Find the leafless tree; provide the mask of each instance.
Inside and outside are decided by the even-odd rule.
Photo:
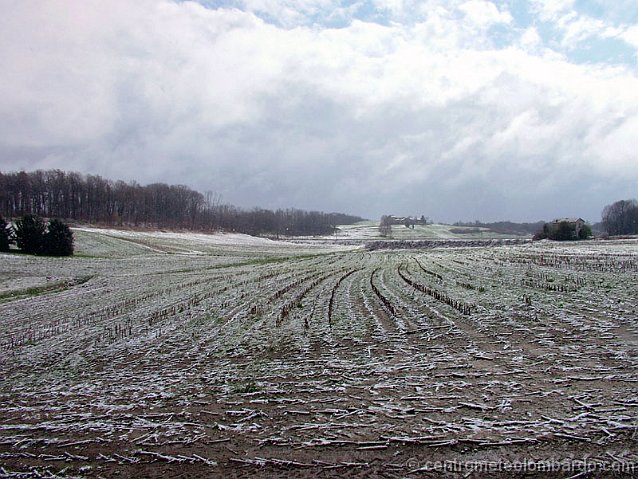
[[[391,237],[392,235],[392,219],[389,215],[385,215],[381,217],[379,228],[379,232],[380,236],[385,237]]]
[[[638,234],[638,201],[633,198],[628,200],[621,200],[605,207],[602,213],[602,222],[605,229],[610,235],[615,235]]]

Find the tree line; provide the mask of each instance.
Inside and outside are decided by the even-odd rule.
[[[85,175],[75,172],[65,172],[57,169],[0,173],[0,214],[10,219],[29,214],[49,218],[58,218],[99,225],[215,231],[221,230],[251,234],[284,235],[294,236],[331,234],[339,224],[350,224],[363,220],[357,216],[338,213],[328,213],[295,209],[279,209],[275,211],[261,208],[246,210],[221,202],[220,196],[211,192],[201,193],[186,186],[155,183],[143,186],[135,182],[113,181],[97,175]]]

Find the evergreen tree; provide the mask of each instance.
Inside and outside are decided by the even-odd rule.
[[[584,224],[580,231],[578,235],[579,239],[587,239],[591,237],[592,235],[592,230],[590,225]]]
[[[44,254],[52,256],[72,256],[74,248],[73,241],[73,234],[68,225],[57,219],[51,219],[48,224],[48,231],[44,234],[43,249]]]
[[[17,245],[23,252],[31,254],[38,254],[42,252],[43,246],[43,240],[45,231],[45,227],[44,223],[40,217],[32,215],[26,215],[16,221],[15,232]]]
[[[0,251],[5,252],[10,250],[10,246],[13,242],[13,231],[10,225],[0,216]]]

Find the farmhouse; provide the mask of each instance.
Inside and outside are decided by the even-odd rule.
[[[410,226],[417,225],[427,225],[427,219],[423,214],[420,218],[416,217],[408,216],[404,216],[388,215],[392,225],[412,225]]]
[[[557,218],[552,221],[549,225],[550,229],[557,230],[561,223],[566,223],[570,225],[573,229],[575,237],[578,238],[582,229],[585,224],[585,220],[581,218]]]

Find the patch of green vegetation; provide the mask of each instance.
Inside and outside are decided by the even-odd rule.
[[[188,321],[187,326],[191,328],[199,328],[211,322],[217,323],[221,320],[217,316],[210,314],[200,316],[196,317]]]
[[[0,304],[20,299],[38,296],[51,293],[60,292],[75,286],[83,284],[90,280],[93,276],[90,275],[78,278],[72,281],[60,281],[40,286],[35,286],[20,290],[16,290],[0,293]]]
[[[8,302],[29,297],[38,296],[44,294],[62,291],[69,288],[67,282],[56,282],[41,286],[37,286],[15,291],[11,291],[0,293],[0,303]]]
[[[105,256],[101,256],[84,253],[74,253],[73,257],[75,258],[86,259],[100,259],[105,258]]]
[[[262,265],[292,261],[299,260],[311,259],[328,255],[334,253],[307,253],[309,254],[286,256],[275,257],[267,258],[258,258],[256,259],[234,264],[233,266],[258,265]]]
[[[253,393],[259,391],[258,385],[253,381],[246,382],[232,386],[231,392],[237,394],[242,394]]]
[[[185,273],[209,271],[246,266],[255,266],[272,264],[277,263],[282,263],[302,259],[308,259],[328,255],[333,253],[320,253],[316,254],[304,254],[304,255],[263,258],[259,258],[226,264],[220,264],[202,268],[188,268],[165,271],[158,271],[145,274],[150,275],[164,275],[168,273],[174,274],[179,273]]]
[[[18,249],[12,248],[7,251],[3,251],[2,254],[5,255],[9,255],[22,256],[27,254],[22,251]]]

